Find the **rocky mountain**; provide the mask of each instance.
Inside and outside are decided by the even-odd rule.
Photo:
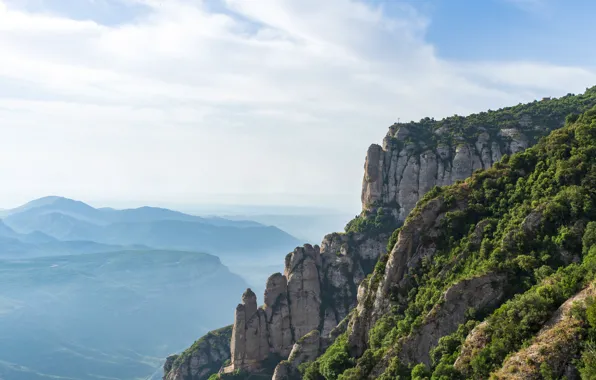
[[[596,138],[590,126],[596,112],[590,111],[578,118],[577,114],[588,110],[596,104],[596,87],[581,95],[570,95],[464,117],[456,116],[439,121],[429,119],[391,126],[382,146],[374,145],[367,152],[362,194],[363,213],[347,224],[345,233],[327,235],[320,246],[305,245],[286,256],[285,271],[271,276],[267,282],[263,306],[259,307],[255,294],[248,289],[236,309],[230,344],[230,356],[207,357],[195,346],[169,362],[164,375],[165,380],[205,380],[214,368],[221,367],[220,378],[272,377],[279,380],[305,377],[309,379],[416,378],[448,379],[462,377],[468,369],[453,366],[466,335],[477,334],[476,323],[494,318],[496,332],[501,326],[501,308],[511,307],[519,311],[519,298],[542,297],[542,286],[560,285],[554,298],[534,311],[541,316],[506,352],[497,351],[505,338],[495,332],[496,345],[486,349],[483,358],[471,360],[475,378],[484,378],[497,370],[508,352],[515,352],[528,341],[566,299],[571,298],[590,282],[590,264],[583,263],[582,237],[590,233],[594,195],[593,148]],[[569,125],[529,150],[523,150],[562,125],[567,117]],[[556,271],[559,267],[570,271],[569,277]]]
[[[371,276],[360,285],[357,309],[349,319],[347,331],[318,359],[303,369],[302,376],[307,379],[353,379],[434,378],[441,379],[476,378],[518,379],[545,378],[593,378],[594,365],[591,338],[596,321],[591,315],[596,309],[591,297],[596,271],[596,106],[582,115],[568,118],[568,126],[553,132],[536,146],[511,156],[505,156],[489,170],[479,172],[462,182],[428,192],[392,237],[390,253],[382,258]]]

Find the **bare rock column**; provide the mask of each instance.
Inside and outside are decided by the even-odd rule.
[[[286,257],[286,264],[285,273],[288,280],[288,296],[292,328],[294,336],[294,342],[311,331],[319,327],[320,320],[319,316],[321,303],[319,269],[321,265],[320,251],[318,246],[314,247],[308,244],[303,247],[296,248],[293,252]]]
[[[293,337],[291,329],[291,321],[287,289],[287,278],[279,272],[269,277],[267,281],[264,297],[265,304],[264,309],[268,326],[269,336],[269,342],[272,352],[276,353],[284,357],[288,356],[293,344]]]
[[[242,297],[242,304],[237,305],[231,343],[231,365],[225,369],[225,372],[232,372],[236,370],[253,370],[258,369],[260,365],[260,361],[264,360],[269,354],[269,348],[265,311],[257,308],[257,304],[256,295],[248,288]]]

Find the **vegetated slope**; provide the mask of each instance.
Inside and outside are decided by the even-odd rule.
[[[32,380],[56,378],[81,380],[103,378],[126,380],[144,378],[152,374],[168,354],[179,350],[192,342],[191,337],[205,333],[224,321],[232,323],[232,316],[227,311],[235,306],[234,295],[247,287],[246,283],[222,265],[217,257],[200,253],[168,251],[127,251],[120,252],[0,261],[0,378],[15,380]]]
[[[314,293],[313,309],[321,311],[318,319],[308,318],[312,323],[319,322],[318,333],[307,335],[321,339],[308,339],[300,344],[304,330],[292,335],[293,353],[288,359],[287,347],[270,346],[268,352],[262,336],[283,336],[288,327],[292,330],[293,323],[276,323],[276,317],[254,331],[254,319],[261,314],[258,309],[254,316],[246,315],[245,338],[241,341],[228,369],[238,369],[238,373],[218,376],[241,378],[265,374],[279,353],[284,360],[276,368],[274,380],[300,377],[295,367],[320,355],[337,335],[345,332],[349,317],[340,322],[356,304],[356,286],[373,268],[367,264],[373,263],[383,254],[390,234],[404,221],[406,216],[420,198],[435,185],[448,185],[470,176],[474,170],[490,167],[505,154],[518,152],[535,143],[538,138],[563,125],[567,115],[586,111],[596,104],[596,86],[579,95],[570,95],[557,99],[547,99],[513,107],[463,117],[457,116],[438,121],[427,118],[417,122],[393,124],[381,146],[374,144],[368,150],[362,189],[363,212],[346,225],[345,234],[329,234],[323,240],[320,251],[322,266],[316,265],[320,286]],[[350,356],[359,357],[367,348],[369,331],[378,316],[364,319],[361,338],[351,337],[350,350],[346,351],[347,343],[331,353],[347,361],[338,360],[339,365],[330,369],[329,378],[337,377],[344,369],[355,365]],[[457,294],[471,288],[487,289],[504,279],[499,273],[494,277],[488,276],[463,282],[444,295],[448,300],[457,299]],[[165,372],[167,380],[203,380],[201,368],[212,367],[217,363],[192,359],[186,362],[193,371],[185,375],[173,368]],[[432,223],[419,221],[409,225],[412,232],[438,228]],[[491,297],[502,297],[498,287],[495,292],[489,292],[482,302],[489,302]],[[411,264],[417,267],[421,252],[414,260],[415,265],[409,262],[396,272],[398,277],[403,275],[404,268]],[[389,302],[389,298],[372,299],[369,292],[369,304]],[[359,302],[366,294],[367,280],[358,293]],[[449,312],[463,312],[459,309],[435,310],[439,316]],[[284,317],[284,307],[277,310],[273,304],[273,315]],[[441,220],[443,215],[425,215],[430,221]],[[377,273],[373,285],[377,285],[382,273]],[[436,291],[433,300],[442,297],[441,291]],[[247,310],[247,304],[243,301],[238,309]],[[398,323],[406,329],[412,321]],[[319,364],[310,367],[311,375],[318,373],[314,369]],[[408,295],[401,294],[399,300],[403,303]],[[436,322],[427,326],[425,331],[437,326]],[[262,308],[266,313],[271,307],[267,303]],[[351,331],[359,327],[353,319]],[[353,265],[365,259],[367,265]],[[379,315],[390,312],[381,307]],[[359,312],[366,309],[361,301]],[[496,307],[500,301],[485,306]],[[238,330],[241,334],[243,329],[240,322]],[[347,337],[343,336],[340,341],[347,342]],[[312,259],[318,262],[319,254]],[[277,294],[273,287],[270,294]],[[405,305],[398,312],[403,314]],[[433,235],[424,236],[425,241]],[[363,376],[369,375],[366,368]]]
[[[472,177],[447,187],[432,189],[418,204],[389,242],[390,253],[381,259],[372,274],[360,286],[358,305],[350,317],[348,330],[315,362],[302,367],[304,379],[399,379],[518,378],[569,378],[581,372],[585,379],[596,374],[596,362],[593,348],[596,308],[588,293],[596,271],[596,107],[579,116],[570,116],[566,127],[555,131],[535,146],[512,156],[505,156],[491,169],[475,173]],[[564,302],[575,296],[578,303],[556,311]]]

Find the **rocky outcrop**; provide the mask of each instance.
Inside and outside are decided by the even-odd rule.
[[[228,367],[227,372],[232,372],[236,370],[255,370],[260,368],[260,362],[266,358],[269,354],[269,349],[268,336],[265,311],[261,308],[257,309],[257,297],[251,289],[247,289],[242,298],[242,304],[237,305],[231,343],[231,365]]]
[[[357,286],[371,270],[386,246],[388,235],[384,234],[371,238],[363,234],[335,234],[327,235],[320,246],[307,245],[297,248],[286,256],[284,274],[276,273],[268,279],[264,296],[264,306],[257,308],[256,296],[250,289],[243,295],[241,304],[237,306],[231,344],[231,364],[225,368],[225,372],[232,372],[237,370],[253,372],[262,369],[264,360],[273,357],[290,358],[290,368],[285,362],[277,371],[278,375],[294,370],[301,361],[318,355],[321,337],[328,337],[331,332],[356,304]],[[308,340],[316,338],[316,349],[310,350],[306,348],[315,346]]]
[[[321,339],[320,338],[320,333],[318,330],[314,330],[309,333],[301,338],[294,346],[290,354],[288,361],[292,363],[296,367],[303,363],[314,360],[318,357],[320,350]]]
[[[397,241],[389,256],[383,273],[376,273],[369,280],[361,283],[358,293],[358,302],[357,311],[350,322],[348,339],[351,355],[358,357],[364,353],[368,339],[368,333],[374,324],[384,315],[389,312],[392,295],[399,297],[400,289],[404,289],[408,280],[407,274],[418,267],[423,259],[431,259],[437,250],[433,239],[438,236],[440,229],[440,224],[446,212],[445,202],[440,196],[427,203],[416,215],[412,215],[400,230]],[[462,209],[465,205],[465,192],[462,192],[462,197],[451,206],[450,210]]]
[[[467,336],[463,344],[459,355],[454,364],[455,369],[461,372],[465,375],[469,375],[470,362],[475,355],[488,344],[490,340],[490,335],[486,332],[489,326],[487,321],[484,321],[476,326]]]
[[[505,154],[512,154],[527,148],[533,140],[529,136],[547,133],[528,115],[524,115],[517,120],[509,120],[509,127],[487,129],[483,127],[474,128],[467,132],[477,136],[473,139],[457,133],[446,125],[435,124],[435,128],[419,123],[395,124],[390,127],[382,145],[372,144],[367,151],[361,198],[363,210],[372,211],[379,206],[389,210],[399,222],[403,222],[421,197],[433,187],[448,185],[468,177],[476,170],[489,168]],[[563,124],[562,118],[559,127]]]
[[[581,346],[582,321],[571,313],[572,305],[577,304],[583,304],[588,297],[593,297],[596,293],[596,288],[593,284],[564,302],[528,346],[507,358],[503,364],[502,368],[493,374],[490,378],[501,379],[540,379],[544,377],[541,371],[547,368],[553,378],[561,378],[566,375],[570,378],[579,378],[573,369],[573,365]]]
[[[356,356],[361,355],[366,346],[369,328],[381,317],[389,312],[392,302],[403,302],[411,285],[411,274],[417,270],[423,260],[432,260],[437,250],[435,239],[447,208],[453,210],[462,209],[466,202],[465,191],[462,186],[462,197],[451,205],[439,197],[427,203],[406,220],[408,215],[422,196],[436,185],[448,185],[470,176],[474,170],[490,167],[505,154],[515,153],[534,143],[537,138],[560,126],[567,115],[589,109],[595,102],[594,90],[589,90],[581,101],[573,98],[556,99],[463,117],[455,116],[439,121],[427,118],[415,123],[397,124],[391,126],[381,145],[371,145],[367,152],[361,198],[363,212],[350,231],[362,231],[367,228],[368,233],[333,234],[326,236],[320,247],[305,246],[297,249],[287,257],[285,271],[271,276],[267,283],[262,307],[258,307],[253,295],[249,294],[237,308],[234,329],[232,364],[227,369],[256,370],[272,358],[287,358],[299,340],[310,331],[318,331],[320,338],[319,350],[323,351],[338,334],[348,331],[350,351]],[[363,280],[384,252],[391,228],[405,222],[392,252],[384,257],[384,264],[367,282]],[[443,328],[428,315],[427,322],[409,344],[435,345],[435,332]],[[459,305],[474,304],[475,300],[449,292],[444,295],[453,301],[451,312],[459,316]],[[275,373],[279,379],[292,375],[294,368],[292,361],[282,361]],[[477,232],[470,243],[479,247],[486,222],[476,225]],[[177,360],[166,363],[170,373],[178,371]],[[447,265],[467,259],[464,253]],[[391,223],[385,223],[382,217],[392,214]],[[533,220],[529,219],[528,226],[532,229]],[[439,308],[436,313],[446,312]],[[345,320],[350,312],[349,323]]]
[[[210,374],[217,372],[225,362],[230,359],[230,341],[232,334],[232,325],[210,332],[197,341],[188,349],[181,354],[169,356],[166,360],[164,367],[164,380],[206,380]]]
[[[277,365],[274,371],[273,375],[272,380],[286,380],[299,379],[299,373],[288,361],[284,360]]]
[[[266,288],[264,298],[265,303],[264,307],[269,334],[271,351],[276,352],[285,357],[289,354],[293,343],[293,333],[291,329],[291,319],[289,305],[287,277],[280,273],[276,273],[267,280]]]
[[[318,330],[314,330],[301,338],[297,343],[295,343],[288,359],[281,362],[276,368],[274,373],[273,380],[285,380],[300,379],[300,374],[297,367],[304,363],[315,360],[321,352],[321,340],[320,333]]]
[[[459,282],[444,293],[441,301],[428,314],[422,326],[405,339],[402,343],[399,357],[404,364],[413,364],[422,363],[431,366],[430,352],[438,343],[440,338],[456,331],[459,325],[465,322],[468,309],[480,310],[497,306],[503,297],[506,280],[506,275],[488,274]]]

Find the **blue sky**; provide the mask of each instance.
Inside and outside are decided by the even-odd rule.
[[[36,197],[55,194],[107,205],[111,203],[192,204],[212,203],[323,206],[358,212],[363,159],[368,145],[380,142],[393,121],[466,114],[540,98],[580,92],[596,83],[595,53],[590,48],[596,27],[590,22],[596,6],[588,0],[367,0],[0,0],[0,116],[3,139],[0,143],[0,177],[5,185],[0,190],[1,207],[10,207]]]
[[[589,36],[596,34],[596,26],[593,21],[593,16],[596,12],[596,2],[589,0],[485,0],[481,1],[461,0],[453,0],[419,1],[413,0],[410,2],[425,10],[432,20],[427,31],[427,40],[437,46],[437,51],[442,57],[459,60],[503,60],[520,59],[538,61],[545,60],[552,63],[593,65],[595,54],[593,50],[586,48]]]

